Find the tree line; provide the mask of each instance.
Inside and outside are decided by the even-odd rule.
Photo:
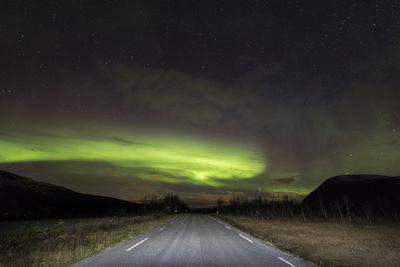
[[[383,199],[376,202],[379,203],[369,202],[357,203],[349,197],[344,195],[329,203],[325,203],[320,199],[313,206],[302,204],[301,199],[287,196],[286,195],[280,198],[272,198],[265,194],[259,194],[252,197],[234,197],[228,201],[218,199],[213,211],[222,214],[226,214],[238,216],[246,216],[257,219],[290,218],[297,218],[305,222],[318,220],[326,221],[333,220],[343,222],[347,221],[351,223],[356,224],[366,220],[368,223],[373,224],[383,220],[391,220],[400,223],[400,211],[392,205],[396,203],[388,203]]]
[[[169,214],[188,212],[189,209],[186,203],[180,199],[179,195],[172,193],[168,193],[160,197],[156,196],[157,195],[145,196],[143,202],[143,212],[146,213],[157,213],[157,212]]]

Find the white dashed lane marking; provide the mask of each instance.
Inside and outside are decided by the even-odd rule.
[[[280,257],[277,258],[284,262],[293,267],[297,267],[295,265],[291,263]]]
[[[125,250],[128,251],[129,251],[139,245],[149,239],[147,238],[145,238],[145,239],[137,243],[133,246]]]
[[[238,235],[248,241],[252,243],[254,243],[252,240],[246,237],[239,233]]]

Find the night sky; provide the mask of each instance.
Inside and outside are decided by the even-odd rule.
[[[111,196],[131,200],[140,200],[147,196],[175,191],[193,207],[211,205],[220,197],[225,199],[262,192],[307,194],[328,177],[344,174],[366,174],[400,175],[400,1],[296,1],[87,1],[0,1],[0,168],[35,179],[65,186],[81,192]]]

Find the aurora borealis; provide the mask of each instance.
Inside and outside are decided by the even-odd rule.
[[[66,131],[59,133],[55,132],[32,136],[16,136],[4,137],[0,144],[6,156],[0,157],[0,163],[17,162],[64,161],[105,162],[118,167],[132,169],[138,178],[148,180],[156,180],[171,183],[184,183],[203,184],[213,186],[221,185],[221,181],[234,178],[241,179],[251,178],[263,172],[265,168],[265,163],[262,157],[249,149],[219,144],[206,143],[204,141],[173,136],[153,136],[146,134],[134,135],[136,130],[132,129],[124,134],[117,137],[107,138],[107,134],[98,135],[98,130],[95,134],[80,136],[77,132]],[[104,173],[103,175],[119,176],[119,173]]]
[[[328,177],[348,173],[394,175],[400,174],[400,10],[400,2],[330,1],[250,1],[240,4],[229,1],[116,1],[53,1],[7,1],[0,10],[0,168],[35,179],[65,186],[77,191],[134,200],[175,191],[193,207],[214,205],[216,199],[258,193],[307,194]]]

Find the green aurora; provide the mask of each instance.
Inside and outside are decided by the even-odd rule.
[[[159,135],[147,133],[137,133],[121,132],[117,135],[97,132],[91,136],[85,132],[73,131],[58,131],[35,134],[30,134],[26,131],[18,134],[9,135],[0,140],[0,146],[3,152],[0,156],[0,163],[14,163],[64,161],[105,162],[118,167],[135,169],[135,177],[146,180],[155,180],[170,183],[189,183],[198,185],[221,186],[220,180],[253,178],[265,171],[265,160],[261,153],[252,148],[236,145],[207,142],[199,139],[170,135]],[[103,173],[117,178],[120,174],[110,173]]]

